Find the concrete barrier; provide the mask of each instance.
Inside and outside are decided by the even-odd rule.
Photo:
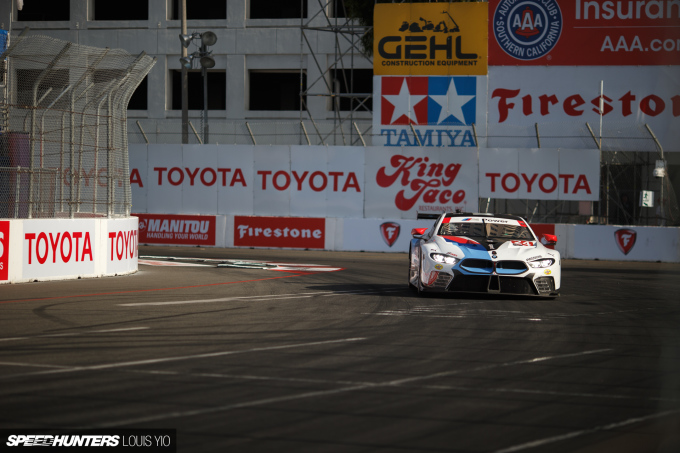
[[[59,280],[129,274],[137,271],[138,219],[134,217],[120,219],[34,219],[0,220],[0,284],[34,281]]]
[[[358,218],[261,217],[255,216],[198,216],[182,215],[164,216],[156,215],[160,218],[167,217],[168,222],[166,228],[159,222],[154,229],[164,234],[178,228],[183,220],[184,230],[190,231],[186,223],[210,218],[215,225],[214,244],[206,244],[199,233],[193,242],[190,235],[180,241],[169,233],[167,242],[156,238],[151,244],[252,248],[320,249],[339,251],[407,252],[411,229],[418,227],[428,227],[432,225],[432,220],[382,219]],[[549,233],[558,236],[558,242],[554,248],[566,259],[596,259],[603,260],[680,262],[680,227],[645,227],[601,225],[541,224],[532,226],[537,234]]]

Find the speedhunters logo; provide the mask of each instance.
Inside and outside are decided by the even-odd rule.
[[[493,17],[493,29],[496,40],[501,48],[510,56],[520,60],[535,60],[548,54],[556,45],[561,34],[563,23],[561,11],[556,0],[500,0]]]
[[[23,451],[27,446],[32,453],[63,451],[80,451],[147,452],[160,452],[173,453],[177,452],[176,435],[176,429],[136,429],[114,430],[47,430],[43,431],[35,430],[11,430],[5,429],[0,431],[0,451]]]

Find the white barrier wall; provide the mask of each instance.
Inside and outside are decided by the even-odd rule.
[[[148,244],[258,248],[277,248],[344,251],[397,252],[408,252],[411,229],[419,227],[431,227],[433,220],[412,220],[395,218],[379,219],[349,218],[252,216],[208,216],[140,214],[140,244]],[[537,235],[555,234],[559,240],[555,247],[564,259],[592,259],[626,261],[647,261],[680,262],[680,228],[656,227],[626,227],[622,226],[542,224],[532,226]],[[213,222],[217,225],[216,232],[210,243],[206,243],[200,233],[192,243],[190,234],[178,241],[177,233],[167,234],[166,239],[154,235],[149,239],[141,232],[144,222],[155,218],[164,219],[167,231],[182,225],[186,231],[190,222],[203,223]],[[162,222],[157,221],[156,230],[163,230]]]
[[[477,209],[479,197],[512,198],[534,198],[546,200],[599,200],[599,152],[595,150],[565,149],[490,149],[467,147],[458,149],[417,147],[365,147],[198,145],[130,145],[130,180],[134,213],[168,214],[345,218],[382,218],[415,219],[417,212],[452,212],[458,209],[467,212]]]
[[[137,272],[138,221],[136,217],[122,219],[36,219],[0,220],[0,284],[5,283],[70,279],[127,274]]]

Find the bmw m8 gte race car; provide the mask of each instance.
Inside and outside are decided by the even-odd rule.
[[[530,227],[521,217],[509,215],[458,213],[444,213],[436,217],[434,225],[430,228],[416,228],[411,231],[412,237],[410,244],[408,285],[419,292],[467,292],[549,297],[559,296],[561,276],[560,253],[544,246],[557,243],[557,236],[546,234],[539,240]],[[434,215],[418,213],[418,218],[434,218]]]

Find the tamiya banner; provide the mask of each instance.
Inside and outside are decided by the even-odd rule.
[[[374,14],[374,75],[487,75],[487,32],[488,9],[486,3],[384,3],[375,5]]]
[[[0,281],[5,281],[9,279],[9,255],[10,233],[10,221],[0,221]]]
[[[599,134],[600,118],[606,128],[609,123],[620,127],[638,125],[643,133],[633,138],[645,138],[652,140],[644,125],[649,125],[665,151],[680,151],[680,80],[677,69],[673,67],[601,67],[491,67],[489,78],[489,103],[488,116],[490,137],[508,135],[505,127],[542,125],[541,123],[563,123],[561,135],[566,140],[573,133],[568,126],[590,124],[595,134]],[[535,137],[524,146],[536,146]],[[602,111],[600,112],[601,87],[602,91]],[[587,146],[595,146],[595,142],[587,142]],[[606,149],[607,136],[603,140]],[[650,149],[656,150],[655,144]]]
[[[445,211],[454,212],[457,208],[465,211],[476,210],[478,202],[477,159],[477,148],[454,151],[440,148],[401,148],[373,147],[366,152],[366,181],[365,218],[388,218],[415,219],[417,212],[432,212],[437,213]]]
[[[678,65],[680,52],[680,3],[676,0],[489,0],[489,65],[518,65],[555,66],[612,65],[619,66]]]
[[[599,150],[549,149],[479,149],[479,177],[480,197],[487,198],[549,200],[599,201],[599,181],[600,169]]]
[[[374,145],[392,147],[424,147],[469,148],[477,146],[477,137],[486,135],[486,108],[487,78],[470,76],[417,76],[413,77],[393,76],[374,76],[374,110],[373,115]]]
[[[180,215],[154,214],[132,214],[139,218],[139,243],[146,244],[172,244],[177,245],[212,246],[216,245],[216,216]]]

